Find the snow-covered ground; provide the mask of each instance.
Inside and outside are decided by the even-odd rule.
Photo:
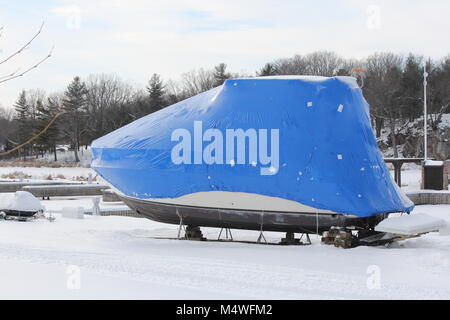
[[[168,240],[177,236],[177,226],[162,224],[145,219],[125,217],[87,217],[82,220],[63,219],[58,213],[66,206],[92,208],[92,199],[88,197],[60,198],[41,202],[56,218],[55,222],[40,220],[24,223],[0,220],[0,299],[28,298],[53,299],[276,299],[450,299],[450,236],[441,236],[435,233],[397,243],[389,247],[362,247],[348,250],[322,245],[317,236],[312,236],[313,246],[288,247],[235,242],[199,242]],[[42,178],[48,173],[69,176],[87,176],[91,170],[83,168],[0,168],[0,174],[10,171],[22,171],[36,178]],[[404,189],[410,191],[420,189],[420,169],[413,167],[403,172]],[[450,206],[418,206],[413,214],[423,212],[450,222]],[[259,232],[232,230],[235,240],[256,241]],[[220,230],[204,228],[203,233],[209,239],[217,239]],[[284,235],[280,233],[266,233],[269,242],[277,242]],[[124,208],[122,203],[100,203],[101,208]]]
[[[90,196],[81,196],[77,197],[56,197],[49,201],[41,201],[42,205],[45,207],[45,211],[53,214],[57,214],[62,212],[63,208],[68,207],[83,207],[86,212],[92,212],[93,206],[93,201],[92,201],[94,197]],[[122,202],[106,202],[100,201],[99,206],[101,211],[125,211],[130,209]]]
[[[403,169],[401,173],[402,177],[402,190],[406,192],[421,190],[421,179],[422,171],[421,166],[420,166],[413,164],[406,164],[404,169]],[[391,170],[391,175],[394,176],[394,172],[395,171]]]
[[[58,217],[52,224],[44,219],[26,223],[7,221],[0,222],[0,299],[20,298],[65,299],[91,298],[206,299],[450,299],[450,237],[442,237],[435,233],[402,242],[390,247],[364,247],[348,250],[322,245],[316,236],[312,236],[313,246],[289,247],[241,243],[197,242],[157,239],[152,237],[177,237],[177,227],[161,224],[144,219],[121,217],[87,217],[83,220],[72,220]],[[443,218],[450,222],[450,211],[448,206],[421,206],[415,210]],[[234,238],[240,240],[255,240],[259,233],[248,231],[233,231]],[[206,228],[203,233],[210,239],[217,238],[219,230]],[[279,240],[281,234],[269,233],[265,235],[272,241]],[[379,279],[379,290],[374,280]]]

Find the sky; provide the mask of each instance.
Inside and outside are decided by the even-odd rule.
[[[277,59],[319,50],[332,50],[346,57],[362,58],[379,51],[388,51],[404,54],[412,52],[439,60],[450,53],[449,37],[450,33],[450,1],[446,0],[267,0],[27,0],[0,0],[0,26],[4,27],[0,40],[0,61],[19,48],[29,40],[45,21],[44,30],[31,47],[12,61],[0,65],[0,77],[18,70],[23,70],[45,57],[54,46],[53,56],[37,69],[23,77],[0,85],[0,106],[11,107],[22,89],[42,89],[48,92],[63,91],[74,76],[86,77],[90,74],[114,74],[142,89],[153,73],[159,73],[165,79],[179,80],[181,74],[200,67],[210,68],[222,62],[226,63],[230,71],[251,74],[262,68],[265,63]]]

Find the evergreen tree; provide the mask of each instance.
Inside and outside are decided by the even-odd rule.
[[[52,119],[59,111],[59,106],[55,100],[51,98],[49,98],[46,106],[39,100],[37,105],[36,126],[36,131],[41,132],[48,124]],[[44,152],[50,150],[54,153],[54,161],[57,161],[57,154],[56,149],[57,141],[59,134],[59,129],[56,123],[54,123],[38,138],[37,143],[38,147]]]
[[[261,70],[258,74],[260,76],[272,76],[277,74],[277,73],[276,69],[274,65],[270,63],[267,63]]]
[[[27,102],[26,93],[24,89],[19,96],[18,100],[17,101],[14,106],[14,108],[16,112],[16,120],[19,121],[26,121],[29,117],[29,106]]]
[[[74,151],[75,161],[79,163],[79,157],[78,153],[80,146],[81,136],[84,130],[85,122],[85,115],[84,108],[86,104],[86,96],[87,92],[85,84],[81,81],[79,77],[75,77],[68,87],[64,94],[63,104],[63,108],[69,112],[64,117],[65,122],[63,126],[63,131],[65,135],[69,140]]]
[[[226,72],[227,65],[224,63],[222,63],[214,67],[214,78],[215,82],[214,85],[215,87],[220,86],[225,82],[225,80],[229,79],[231,78],[231,74]]]
[[[149,94],[149,105],[152,113],[153,112],[158,111],[166,106],[164,97],[165,93],[165,88],[164,84],[159,75],[155,73],[152,76],[147,87],[147,90]]]
[[[17,144],[23,143],[30,138],[30,125],[31,121],[30,112],[30,107],[28,103],[25,90],[23,90],[14,106],[15,111],[16,113],[15,120],[17,124],[17,128],[14,133],[14,137]],[[23,152],[23,156],[25,160],[25,158],[29,148],[24,148]],[[19,158],[20,156],[20,149],[19,151]]]
[[[404,117],[408,118],[412,121],[422,115],[423,79],[420,59],[414,55],[410,54],[407,58],[405,64],[404,70],[402,75],[401,84],[401,95],[402,93],[401,104],[402,108],[404,111]]]

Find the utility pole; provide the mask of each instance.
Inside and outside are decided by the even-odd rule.
[[[424,64],[424,159],[426,162],[428,157],[427,142],[427,95],[427,82],[428,74],[426,68],[426,61]]]

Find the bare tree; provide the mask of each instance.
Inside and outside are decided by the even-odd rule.
[[[366,78],[365,91],[366,97],[371,105],[371,114],[375,119],[378,136],[384,121],[387,121],[390,129],[390,135],[394,153],[394,157],[398,157],[396,134],[396,122],[400,117],[401,113],[400,102],[400,85],[403,59],[401,56],[391,53],[376,53],[368,58],[366,64]]]
[[[431,122],[432,129],[436,130],[437,126],[441,123],[442,119],[444,113],[450,112],[450,55],[441,60],[436,66],[430,61],[427,63],[430,76],[429,79],[429,107],[431,111],[429,115]]]
[[[46,93],[44,90],[40,89],[31,89],[26,91],[27,95],[27,100],[29,107],[30,120],[35,120],[38,104],[44,102],[46,99]]]
[[[84,133],[82,134],[90,140],[99,137],[111,130],[117,128],[115,124],[117,116],[117,111],[121,106],[130,102],[133,95],[133,88],[114,75],[100,74],[102,75],[90,75],[86,81],[86,110],[88,118]],[[111,120],[113,124],[109,123]]]
[[[276,60],[273,64],[276,70],[276,74],[283,75],[304,75],[327,76],[346,75],[350,75],[352,68],[359,67],[362,65],[361,61],[354,59],[344,59],[335,53],[327,51],[317,51],[305,56],[297,55],[291,58],[287,58]]]
[[[187,98],[188,96],[184,93],[180,83],[172,80],[170,80],[166,82],[165,90],[166,89],[167,100],[169,104],[169,105],[174,104],[178,102]]]
[[[202,68],[197,70],[193,70],[182,75],[181,86],[184,93],[188,96],[193,96],[198,94],[209,90],[213,88],[215,84],[214,72],[210,70],[206,70]]]
[[[304,57],[300,55],[297,55],[292,58],[288,58],[280,59],[274,62],[275,69],[277,70],[277,74],[284,75],[303,75],[307,74],[307,62]]]
[[[309,75],[326,76],[328,77],[335,76],[338,72],[344,65],[344,60],[340,56],[333,52],[325,51],[318,51],[305,56],[306,68],[306,73]]]

